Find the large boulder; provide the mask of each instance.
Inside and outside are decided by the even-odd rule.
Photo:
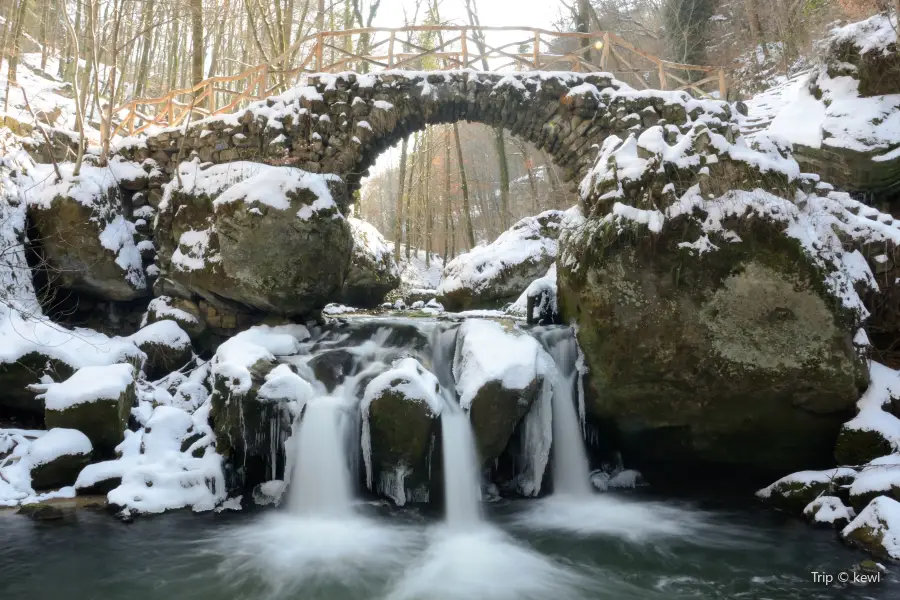
[[[555,369],[552,358],[533,337],[515,329],[512,325],[485,320],[470,320],[463,323],[459,329],[453,366],[453,373],[460,404],[469,414],[480,459],[484,466],[490,465],[503,454],[525,416],[536,420],[534,427],[523,427],[522,451],[523,457],[521,489],[528,495],[538,494],[549,453],[549,435],[529,436],[530,431],[547,431],[550,426],[550,388],[545,383]]]
[[[26,458],[30,465],[31,485],[34,490],[54,489],[74,484],[80,471],[90,462],[93,447],[87,436],[80,431],[72,429],[56,428],[49,430],[28,446]]]
[[[587,411],[593,419],[615,426],[626,452],[634,461],[683,466],[745,466],[774,473],[831,465],[834,440],[868,382],[866,361],[853,342],[867,313],[857,290],[874,285],[874,278],[860,253],[844,246],[841,235],[851,239],[875,231],[849,210],[847,195],[814,193],[814,180],[801,177],[797,164],[774,142],[754,150],[698,125],[684,135],[653,127],[639,137],[606,139],[592,175],[582,185],[584,219],[573,215],[566,223],[557,264],[560,308],[564,321],[575,321],[593,392],[588,394]]]
[[[352,217],[347,219],[353,235],[353,252],[348,274],[341,290],[339,301],[352,307],[367,308],[374,308],[380,305],[388,293],[398,287],[401,282],[399,269],[393,258],[390,247],[377,229],[365,221]]]
[[[300,341],[310,338],[306,328],[298,325],[275,326],[256,326],[234,336],[219,347],[211,363],[213,386],[210,415],[216,436],[216,450],[226,461],[225,477],[229,491],[240,493],[266,481],[283,478],[286,461],[284,444],[291,433],[291,425],[313,393],[312,387],[285,364],[278,364],[277,357],[299,353]]]
[[[439,302],[449,310],[458,311],[482,308],[499,308],[505,303],[514,301],[533,281],[545,275],[556,258],[559,229],[563,215],[562,211],[547,211],[536,216],[523,218],[491,244],[480,246],[458,256],[447,264],[437,291]]]
[[[163,273],[162,292],[187,298],[198,296],[212,304],[230,308],[234,307],[287,316],[307,314],[324,306],[337,295],[347,275],[353,242],[350,228],[339,210],[336,199],[346,193],[342,181],[335,176],[310,174],[292,167],[275,167],[256,163],[238,162],[203,168],[196,163],[182,163],[179,177],[168,184],[160,209],[155,232]]]
[[[390,498],[398,507],[410,502],[428,502],[430,498],[430,464],[434,448],[439,416],[443,407],[438,380],[414,358],[404,358],[395,363],[391,369],[374,378],[367,386],[360,407],[363,420],[362,442],[365,462],[367,487],[380,495]]]
[[[5,391],[0,396],[0,407],[23,413],[27,413],[37,416],[43,414],[43,403],[30,387],[43,380],[63,381],[74,373],[74,368],[65,362],[51,357],[37,351],[30,351],[14,361],[0,363],[0,388]]]
[[[116,447],[123,439],[131,409],[135,401],[135,370],[132,364],[116,364],[102,367],[82,367],[64,382],[47,384],[41,397],[45,402],[45,421],[48,428],[55,427],[77,429],[85,434],[100,458],[113,456]]]
[[[766,487],[756,492],[756,497],[766,504],[772,507],[794,515],[801,515],[812,502],[821,496],[835,496],[842,487],[852,482],[856,474],[855,470],[848,468],[836,468],[822,471],[802,471],[785,476]]]
[[[83,165],[80,176],[71,175],[72,165],[60,165],[64,177],[54,184],[56,177],[48,167],[44,183],[32,191],[29,203],[29,216],[34,226],[37,241],[51,283],[112,300],[127,301],[149,295],[149,286],[135,238],[135,225],[125,218],[122,203],[122,193],[109,169]]]

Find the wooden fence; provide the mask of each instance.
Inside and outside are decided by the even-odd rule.
[[[644,89],[685,90],[699,97],[727,98],[728,86],[726,68],[683,64],[664,60],[640,49],[611,32],[564,33],[528,27],[442,26],[421,25],[398,28],[365,28],[317,33],[300,39],[279,56],[267,63],[253,67],[235,75],[208,78],[191,87],[173,90],[161,97],[129,99],[115,110],[120,119],[113,135],[138,135],[153,127],[171,127],[179,125],[191,115],[194,119],[236,111],[247,103],[277,93],[298,82],[307,74],[399,69],[432,71],[470,68],[500,72],[509,70],[534,71],[610,72],[619,79],[635,87]],[[489,43],[488,33],[512,39],[501,43]],[[425,48],[415,39],[429,38]]]

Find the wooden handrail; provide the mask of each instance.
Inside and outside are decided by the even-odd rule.
[[[284,89],[291,77],[319,72],[337,72],[366,64],[381,69],[398,69],[427,57],[438,59],[443,70],[470,66],[489,59],[508,59],[501,68],[528,69],[548,69],[561,64],[575,71],[593,72],[600,71],[629,76],[629,81],[645,88],[651,87],[644,78],[652,74],[659,79],[659,89],[689,90],[701,96],[711,95],[700,86],[715,86],[721,98],[727,98],[728,84],[726,67],[683,64],[663,59],[644,51],[611,31],[559,32],[536,27],[449,25],[413,25],[402,27],[368,27],[337,31],[318,32],[303,37],[269,62],[249,68],[235,75],[211,77],[189,87],[175,89],[158,98],[134,98],[126,100],[115,112],[128,111],[112,135],[126,130],[133,136],[155,126],[172,127],[183,121],[191,111],[199,116],[220,114],[236,110],[243,103]],[[408,41],[402,42],[405,51],[397,53],[398,34],[406,34],[407,40],[416,32],[438,32],[457,36],[440,36],[441,44],[429,50]],[[477,34],[486,32],[518,32],[527,35],[526,39],[492,46]],[[566,54],[556,54],[551,51],[551,39],[579,39],[578,48]],[[343,41],[348,37],[366,35],[371,43],[362,54],[349,50]],[[690,77],[682,78],[671,71],[704,73],[705,77],[692,82]],[[533,47],[526,52],[506,51],[512,47],[529,44]],[[287,68],[286,57],[300,58],[298,67]],[[652,65],[646,69],[630,61],[637,58]],[[599,51],[599,65],[593,64],[590,52]],[[472,56],[469,51],[469,43],[476,43],[479,51]],[[332,49],[330,63],[326,64],[324,48]],[[625,68],[611,68],[610,62],[613,58]],[[190,98],[190,103],[177,100],[181,95]],[[376,34],[388,34],[385,39],[375,40]],[[233,90],[222,85],[237,82]],[[270,86],[270,79],[275,76],[275,84]]]

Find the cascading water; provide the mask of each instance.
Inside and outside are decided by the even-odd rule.
[[[468,528],[478,524],[482,518],[480,505],[481,497],[477,457],[474,438],[468,416],[457,406],[448,408],[442,415],[442,421],[445,499],[446,507],[446,523],[453,529]]]
[[[548,349],[556,365],[556,372],[553,384],[552,409],[553,413],[553,481],[554,493],[582,497],[591,495],[592,491],[589,479],[590,471],[582,437],[582,431],[576,410],[573,393],[576,388],[578,373],[576,368],[577,348],[573,335],[561,336],[557,335],[546,341]]]
[[[295,468],[289,500],[289,508],[292,513],[300,515],[344,515],[350,513],[352,500],[350,478],[342,428],[344,407],[341,398],[326,396],[309,402],[306,406],[304,416],[300,423],[296,446]]]

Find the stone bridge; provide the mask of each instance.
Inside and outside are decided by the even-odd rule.
[[[732,140],[736,132],[730,123],[731,112],[727,103],[694,100],[685,92],[638,92],[604,74],[554,73],[533,72],[494,74],[468,70],[427,73],[391,71],[372,74],[323,74],[310,77],[306,85],[253,104],[240,113],[208,118],[180,128],[167,129],[127,141],[117,149],[124,158],[159,167],[171,180],[176,162],[196,156],[203,162],[222,163],[243,160],[294,166],[313,173],[340,174],[352,194],[380,153],[405,137],[430,125],[451,123],[462,120],[501,127],[547,152],[569,181],[579,182],[596,159],[599,146],[610,133],[640,132],[654,125],[674,126],[684,133],[699,119]],[[157,177],[150,188],[163,182]],[[678,133],[670,129],[672,141]]]

